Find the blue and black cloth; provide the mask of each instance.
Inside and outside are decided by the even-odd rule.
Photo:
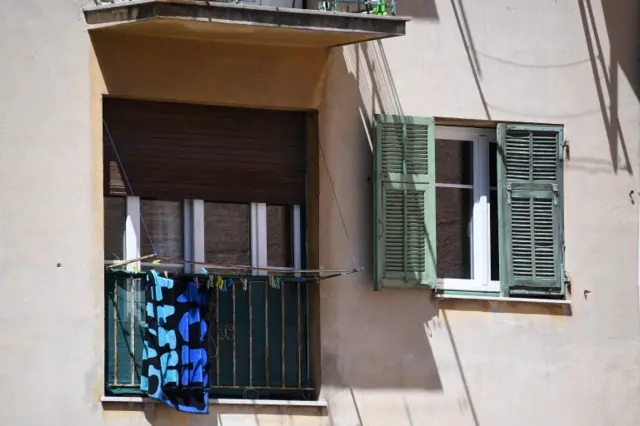
[[[145,291],[146,301],[146,319],[147,325],[144,338],[144,348],[142,366],[141,390],[156,399],[183,412],[207,414],[208,410],[208,367],[206,346],[208,325],[205,319],[208,302],[208,292],[205,284],[199,284],[191,277],[183,277],[172,279],[161,277],[154,271],[150,271]]]

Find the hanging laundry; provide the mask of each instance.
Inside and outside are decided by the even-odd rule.
[[[151,397],[163,402],[179,411],[193,413],[208,414],[208,371],[206,337],[208,326],[205,319],[208,302],[208,293],[205,286],[198,286],[195,280],[185,277],[175,280],[162,277],[154,270],[148,274],[147,285],[145,291],[147,300],[146,311],[147,328],[145,332],[141,382],[140,389]]]

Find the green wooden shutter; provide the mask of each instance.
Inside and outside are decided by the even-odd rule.
[[[498,124],[498,177],[499,192],[501,285],[503,294],[508,296],[527,295],[559,296],[565,292],[564,272],[563,184],[563,130],[562,126],[520,125]]]
[[[385,287],[413,287],[425,285],[435,286],[436,271],[435,226],[435,182],[434,133],[435,127],[433,118],[376,115],[375,120],[374,174],[374,199],[375,207],[374,230],[374,282],[377,289]]]

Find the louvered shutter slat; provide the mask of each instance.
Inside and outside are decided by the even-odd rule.
[[[563,237],[562,184],[562,155],[563,132],[561,127],[512,125],[499,124],[498,129],[498,142],[502,147],[497,151],[502,153],[498,166],[500,191],[501,237],[501,278],[503,291],[508,295],[562,295],[564,291]]]
[[[434,121],[430,118],[385,116],[376,116],[374,168],[375,181],[374,190],[374,198],[376,206],[375,266],[374,270],[376,287],[411,287],[435,284],[435,166],[433,154],[434,144]]]

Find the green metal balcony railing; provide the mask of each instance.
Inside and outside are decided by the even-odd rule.
[[[392,15],[396,15],[396,0],[330,0],[326,1],[318,0],[257,0],[253,1],[243,0],[212,0],[218,2],[236,4],[244,4],[252,6],[264,6],[288,8],[315,9],[328,12],[337,12],[356,13],[383,16]],[[97,4],[106,4],[123,3],[130,0],[97,0]]]
[[[209,290],[208,343],[209,390],[211,398],[282,399],[305,400],[315,397],[310,381],[307,306],[307,283],[283,279],[277,288],[270,286],[266,278],[253,277],[246,284],[236,281],[225,292],[216,287]],[[145,295],[146,273],[131,274],[121,271],[105,273],[105,368],[107,393],[114,395],[139,394],[145,321]]]
[[[318,1],[318,9],[323,11],[332,12],[342,12],[368,14],[381,16],[396,15],[396,4],[395,0],[388,1],[364,0],[331,0],[327,1]]]

